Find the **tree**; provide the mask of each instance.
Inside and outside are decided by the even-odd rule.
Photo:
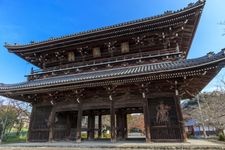
[[[16,119],[16,113],[14,108],[13,110],[13,108],[9,103],[6,105],[2,104],[4,103],[2,101],[0,113],[0,117],[1,131],[0,141],[1,143],[3,139],[5,134],[6,134],[7,131],[10,131],[13,126]]]
[[[135,128],[139,129],[143,134],[145,132],[144,123],[144,115],[142,114],[132,114],[134,115],[128,114],[127,117],[128,131],[132,130],[133,129],[137,129]]]
[[[184,109],[185,113],[189,114],[193,118],[197,119],[200,123],[201,124],[211,125],[215,127],[217,131],[218,135],[220,133],[224,134],[225,124],[225,114],[224,110],[225,106],[225,92],[221,91],[214,91],[212,92],[204,93],[200,93],[199,96],[199,103],[202,105],[198,105],[198,98],[194,98],[186,108]]]
[[[6,134],[10,132],[12,128],[14,128],[16,127],[18,134],[17,132],[18,136],[21,130],[24,124],[24,122],[27,122],[29,118],[30,112],[30,107],[28,103],[21,102],[14,100],[0,97],[0,144],[5,137],[6,139]]]

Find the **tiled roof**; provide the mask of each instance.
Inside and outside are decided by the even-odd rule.
[[[94,81],[103,81],[109,79],[120,79],[126,77],[136,77],[142,75],[147,75],[160,73],[164,73],[173,71],[177,71],[194,68],[195,67],[199,67],[212,64],[215,63],[221,63],[225,62],[225,56],[224,52],[225,50],[222,50],[222,51],[216,54],[212,53],[208,53],[206,56],[194,59],[182,60],[175,61],[171,62],[164,62],[151,64],[147,64],[127,67],[117,68],[98,71],[89,72],[69,75],[59,76],[55,77],[51,77],[43,79],[39,79],[31,81],[19,83],[17,84],[0,84],[0,93],[6,91],[11,91],[19,89],[30,89],[35,88],[48,87],[62,85],[73,84],[86,83]]]
[[[161,19],[165,17],[169,17],[172,15],[178,14],[185,11],[196,8],[196,7],[200,7],[204,5],[205,4],[205,0],[199,0],[195,3],[191,3],[186,7],[182,9],[175,11],[165,11],[164,14],[144,18],[131,21],[126,22],[113,25],[99,28],[82,32],[80,32],[73,34],[63,36],[55,38],[53,38],[43,41],[38,42],[34,42],[27,44],[23,45],[17,44],[19,45],[10,44],[6,44],[5,47],[9,48],[16,47],[31,46],[40,44],[45,43],[52,42],[64,39],[77,37],[82,36],[89,34],[93,34],[104,31],[111,30],[119,28],[122,28],[131,25],[142,23],[148,21],[153,21],[159,19]]]

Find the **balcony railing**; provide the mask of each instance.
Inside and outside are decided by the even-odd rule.
[[[155,51],[141,52],[142,53],[129,54],[121,56],[113,57],[109,58],[105,58],[88,61],[86,61],[78,63],[64,65],[59,67],[59,66],[48,68],[44,70],[34,70],[32,74],[28,75],[27,76],[29,80],[44,78],[50,76],[54,76],[63,74],[67,74],[67,72],[74,71],[79,72],[80,70],[84,70],[84,69],[110,65],[114,65],[126,63],[136,62],[139,60],[148,60],[159,59],[160,57],[164,57],[175,56],[173,55],[180,57],[180,54],[181,56],[182,52],[177,52],[176,49],[172,48],[174,49],[159,50]]]

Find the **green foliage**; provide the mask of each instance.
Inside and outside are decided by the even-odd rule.
[[[22,128],[26,126],[29,119],[30,111],[29,113],[30,106],[26,103],[16,101],[12,100],[0,100],[0,137],[1,141],[6,141],[7,138],[11,138],[10,134],[9,133],[13,131],[14,132],[16,133],[16,136],[15,136],[11,139],[18,139],[17,137],[20,137],[20,133],[22,130]]]
[[[221,133],[222,134],[219,134],[218,138],[219,136],[219,141],[225,141],[225,135]]]

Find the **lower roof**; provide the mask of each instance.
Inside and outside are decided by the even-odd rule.
[[[14,84],[0,84],[0,94],[5,95],[6,93],[10,93],[18,91],[28,91],[36,89],[47,88],[52,88],[60,86],[74,85],[83,84],[83,87],[88,86],[88,84],[93,82],[98,83],[102,83],[109,80],[115,80],[132,79],[145,76],[157,75],[159,76],[166,73],[177,72],[182,71],[184,72],[191,69],[198,68],[204,68],[211,65],[220,65],[224,66],[225,60],[225,48],[222,51],[216,54],[212,53],[209,53],[205,56],[198,58],[194,59],[182,60],[166,62],[139,65],[127,67],[108,69],[107,70],[95,71],[83,73],[53,77],[43,79],[39,79],[20,83]],[[93,86],[100,86],[97,84]],[[154,78],[151,79],[154,80]]]

